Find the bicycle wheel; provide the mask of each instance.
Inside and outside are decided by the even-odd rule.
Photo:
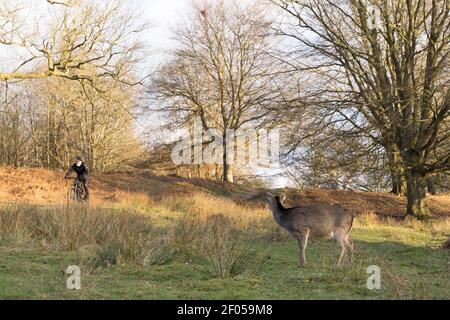
[[[69,188],[68,195],[67,197],[69,202],[72,202],[77,201],[77,192],[76,190],[73,186]]]
[[[77,201],[81,203],[83,200],[83,191],[81,187],[79,185],[76,189],[76,197]]]

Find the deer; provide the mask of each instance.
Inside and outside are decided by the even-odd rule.
[[[340,251],[337,263],[337,267],[341,266],[342,260],[347,248],[350,252],[350,262],[352,258],[354,246],[349,237],[350,232],[353,225],[354,215],[338,205],[319,204],[304,206],[298,206],[290,208],[285,208],[283,204],[286,198],[285,193],[279,196],[275,196],[269,193],[265,193],[264,197],[271,207],[273,217],[277,224],[286,230],[298,241],[300,252],[300,267],[306,267],[306,257],[305,252],[309,238],[324,239],[334,239],[340,247]]]

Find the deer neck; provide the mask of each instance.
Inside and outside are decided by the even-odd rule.
[[[273,216],[275,220],[280,226],[284,227],[285,223],[285,218],[286,210],[283,206],[279,201],[277,201],[272,204],[272,210]]]

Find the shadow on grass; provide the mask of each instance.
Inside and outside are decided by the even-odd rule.
[[[307,249],[308,266],[302,269],[298,265],[298,251],[297,244],[293,241],[288,243],[275,243],[272,252],[272,259],[265,267],[263,277],[269,281],[274,278],[274,283],[278,283],[273,292],[281,291],[283,286],[287,291],[296,292],[295,299],[450,299],[450,254],[442,248],[421,247],[395,242],[377,242],[355,241],[355,251],[352,265],[345,258],[343,267],[338,269],[335,265],[339,249],[330,241],[312,241]],[[367,285],[368,275],[367,268],[373,265],[379,266],[381,271],[381,290],[368,290]]]
[[[65,288],[65,267],[74,262],[69,253],[60,252],[48,253],[16,250],[8,251],[1,248],[0,269],[2,274],[0,278],[0,297],[5,298],[30,298],[45,299],[49,298],[72,299],[96,298],[107,299],[167,299],[296,299],[450,299],[448,269],[449,271],[450,256],[442,249],[412,246],[394,242],[377,243],[357,240],[354,261],[351,265],[346,263],[343,268],[336,268],[334,264],[337,256],[337,248],[332,242],[320,241],[312,241],[307,251],[308,265],[305,269],[298,266],[298,249],[295,241],[271,243],[261,241],[259,245],[263,248],[270,247],[271,257],[264,265],[258,274],[245,274],[229,279],[216,279],[202,272],[200,266],[176,262],[161,266],[140,267],[129,265],[122,265],[105,268],[94,274],[85,274],[82,283],[84,289],[80,292],[68,292]],[[367,267],[371,265],[378,265],[381,270],[381,290],[367,290]]]

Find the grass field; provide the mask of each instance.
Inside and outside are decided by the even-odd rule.
[[[157,180],[168,188],[166,192],[156,187],[148,192],[115,188],[100,190],[100,179],[95,191],[105,197],[90,209],[52,204],[44,207],[35,193],[31,199],[13,200],[22,204],[4,204],[0,206],[0,298],[5,299],[381,299],[450,299],[450,251],[441,247],[450,234],[450,221],[447,215],[437,215],[428,222],[409,220],[402,221],[380,220],[365,207],[357,218],[352,234],[355,245],[354,261],[339,269],[334,266],[338,251],[336,245],[330,241],[312,241],[307,249],[308,264],[306,268],[298,268],[298,244],[275,225],[268,209],[262,203],[237,201],[233,196],[235,190],[215,189],[208,185],[194,186]],[[66,270],[69,265],[78,265],[81,269],[81,291],[66,290]],[[381,290],[368,290],[366,284],[368,276],[366,268],[375,264],[381,268]],[[447,201],[431,204],[445,212]],[[10,193],[10,189],[0,191],[4,195]],[[55,193],[64,192],[55,187]],[[20,188],[28,188],[23,182]],[[48,196],[49,192],[38,193]]]

